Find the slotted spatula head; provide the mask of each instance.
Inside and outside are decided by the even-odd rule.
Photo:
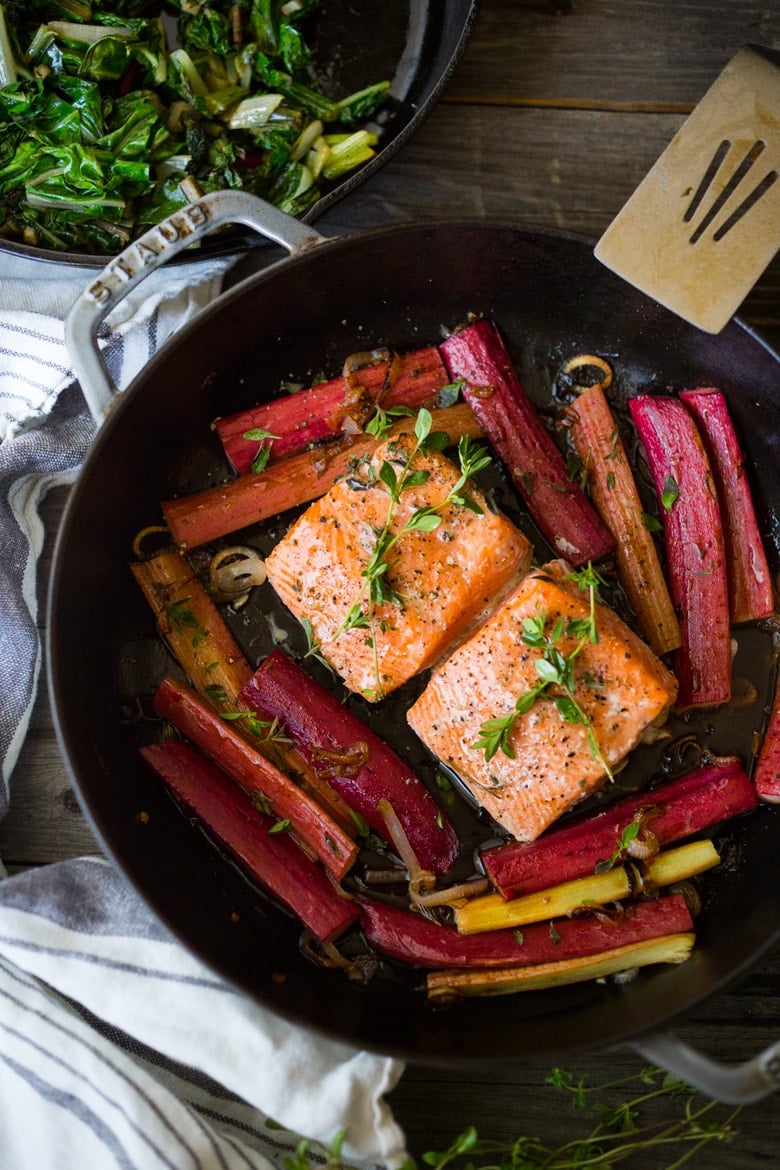
[[[725,326],[780,246],[780,55],[758,46],[746,46],[730,61],[597,244],[594,255],[624,279],[689,322],[712,334]]]

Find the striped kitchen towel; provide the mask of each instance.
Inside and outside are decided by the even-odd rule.
[[[334,1142],[341,1158],[354,1165],[398,1167],[406,1160],[404,1136],[384,1099],[404,1070],[401,1062],[357,1051],[313,1035],[262,1010],[190,955],[165,929],[111,864],[96,857],[59,862],[0,879],[0,1170],[279,1170],[291,1161],[323,1165]],[[26,734],[39,677],[41,652],[36,627],[36,564],[44,536],[37,508],[48,490],[75,477],[95,429],[70,372],[61,323],[83,282],[5,279],[0,269],[0,604],[0,819],[13,799],[13,769]],[[153,274],[110,320],[101,345],[115,383],[124,388],[161,343],[220,289],[224,262]]]
[[[63,335],[63,319],[87,282],[87,276],[70,279],[4,278],[0,267],[0,536],[4,553],[0,565],[0,817],[8,807],[8,780],[26,732],[40,670],[40,651],[36,623],[35,567],[43,539],[37,508],[48,489],[75,476],[95,428],[73,377]],[[182,326],[218,293],[228,261],[216,260],[153,274],[115,309],[100,342],[115,385],[124,388],[174,330]]]

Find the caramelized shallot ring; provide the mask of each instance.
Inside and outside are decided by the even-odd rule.
[[[263,584],[266,579],[265,563],[259,551],[251,546],[235,545],[222,549],[213,556],[209,565],[209,582],[212,595],[218,603],[235,602],[247,597],[254,586]]]
[[[136,535],[131,546],[134,557],[138,560],[144,560],[143,545],[148,537],[153,535],[166,534],[170,539],[170,531],[166,525],[151,525],[143,528]]]
[[[583,368],[594,368],[600,370],[604,376],[596,383],[583,384],[574,382],[570,388],[576,392],[587,389],[589,385],[598,384],[604,391],[610,386],[613,380],[613,369],[606,360],[596,355],[588,354],[580,354],[568,360],[562,368],[562,373],[567,376],[575,370]]]

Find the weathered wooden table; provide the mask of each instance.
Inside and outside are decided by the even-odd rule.
[[[483,0],[469,48],[441,103],[409,145],[356,194],[316,224],[324,233],[340,233],[402,220],[485,217],[569,230],[597,239],[734,52],[745,42],[780,45],[780,5],[774,0],[633,0]],[[474,1073],[412,1066],[390,1099],[416,1153],[445,1146],[469,1123],[484,1137],[507,1140],[534,1133],[554,1144],[586,1133],[591,1125],[545,1082],[548,1066],[525,1064]],[[46,695],[39,695],[30,732],[12,782],[12,810],[0,827],[0,854],[12,870],[98,850],[59,760]],[[780,954],[736,987],[702,1006],[679,1030],[686,1039],[724,1061],[743,1060],[780,1036]],[[694,1158],[692,1165],[733,1170],[780,1165],[780,1106],[776,1096],[741,1112],[735,1144],[716,1147]],[[748,298],[740,314],[774,345],[780,344],[780,265],[774,263]],[[640,1070],[643,1062],[633,1051],[622,1051],[593,1055],[573,1062],[572,1072],[597,1084]],[[47,544],[41,564],[40,589],[44,599],[51,546],[65,494],[57,490],[46,504]],[[633,1163],[661,1170],[678,1156],[656,1152]]]

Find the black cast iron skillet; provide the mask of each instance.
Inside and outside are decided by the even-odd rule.
[[[716,337],[697,331],[630,288],[594,260],[590,244],[573,236],[485,222],[400,227],[331,241],[268,208],[261,229],[288,247],[291,257],[235,287],[178,334],[117,399],[92,342],[98,322],[122,294],[112,265],[82,297],[68,319],[68,344],[101,426],[70,499],[57,547],[51,593],[48,649],[51,693],[61,748],[87,814],[102,844],[157,914],[186,945],[252,998],[294,1021],[362,1047],[423,1061],[450,1064],[546,1058],[630,1042],[726,1099],[769,1091],[771,1052],[737,1089],[725,1074],[702,1073],[663,1029],[710,995],[738,979],[780,941],[780,816],[765,806],[718,833],[724,863],[706,878],[695,956],[682,967],[642,972],[631,984],[592,984],[465,1003],[433,1011],[402,975],[391,971],[365,988],[349,985],[341,973],[318,969],[299,953],[299,926],[254,889],[178,809],[136,755],[137,743],[152,732],[133,717],[134,696],[148,695],[170,664],[127,566],[132,538],[143,526],[160,521],[159,500],[200,487],[227,472],[209,425],[213,418],[275,394],[281,381],[337,372],[349,352],[384,345],[402,350],[435,341],[472,311],[487,314],[500,323],[527,388],[544,407],[564,359],[583,351],[599,353],[614,363],[617,406],[631,393],[714,383],[726,392],[743,439],[774,573],[780,560],[780,404],[777,357],[743,325],[733,321]],[[759,696],[751,706],[673,725],[676,744],[690,735],[709,752],[751,754],[754,735],[764,724],[771,680],[771,635],[742,630],[735,674],[752,678]],[[189,216],[209,226],[225,218],[258,224],[257,201],[225,193],[207,197]],[[431,763],[400,720],[376,710],[368,715],[430,781]],[[232,624],[254,660],[270,649],[264,593],[253,617],[239,614]],[[662,747],[638,750],[626,783],[644,782],[662,767]],[[131,285],[143,277],[143,264],[131,247],[121,259]],[[168,245],[149,237],[164,257]]]
[[[382,167],[409,139],[431,113],[463,55],[473,27],[479,0],[360,0],[347,4],[340,0],[322,0],[305,24],[305,37],[313,52],[311,67],[314,83],[330,96],[342,96],[384,79],[391,80],[391,97],[372,123],[381,136],[374,157],[356,170],[327,185],[321,198],[301,217],[303,222],[312,223]],[[0,253],[49,264],[99,268],[105,260],[92,254],[58,252],[0,238]],[[232,229],[208,240],[199,252],[184,252],[174,261],[180,264],[210,256],[236,253],[263,243],[261,236]]]

